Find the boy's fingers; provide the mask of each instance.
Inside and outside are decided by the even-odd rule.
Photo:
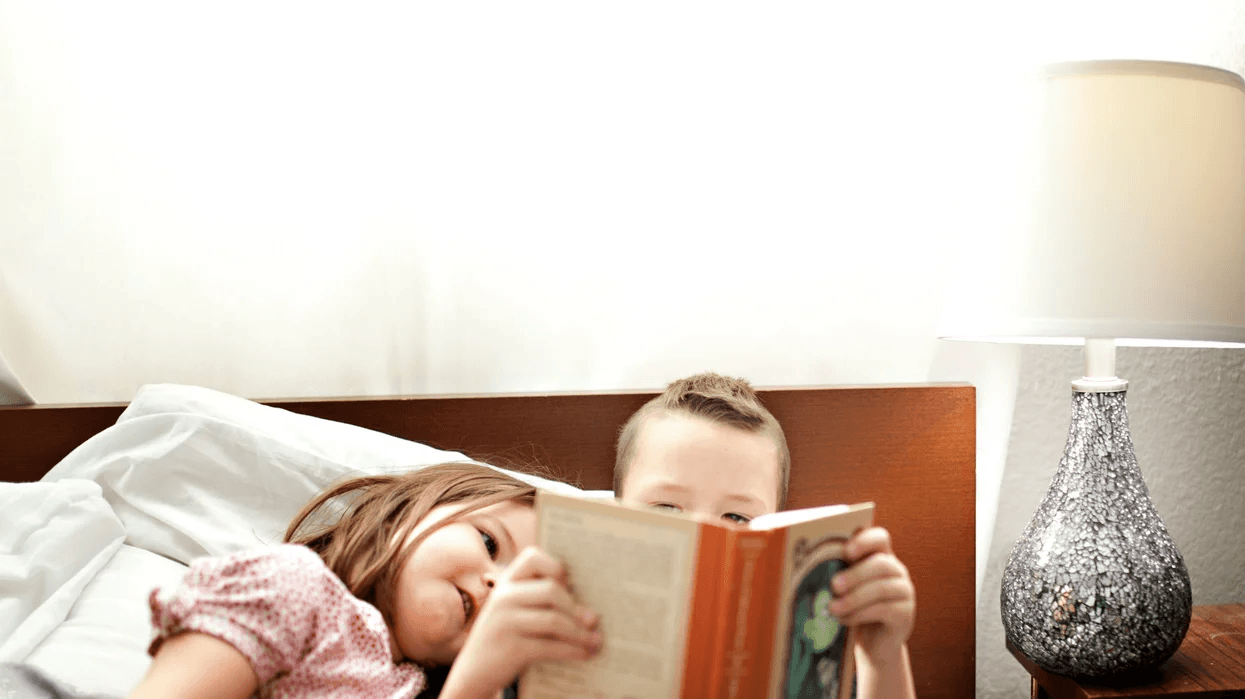
[[[891,540],[888,530],[882,527],[870,527],[859,532],[852,536],[844,547],[845,556],[850,563],[874,553],[892,553]]]
[[[869,581],[876,579],[897,578],[908,579],[908,572],[905,566],[894,556],[890,554],[874,554],[835,574],[831,581],[831,587],[836,595],[842,595],[848,593],[856,587]]]
[[[864,606],[852,612],[837,616],[839,621],[846,626],[857,626],[874,623],[890,626],[896,629],[911,629],[915,611],[914,606],[908,602],[891,601]]]
[[[861,611],[874,607],[894,607],[901,610],[915,605],[911,587],[906,581],[897,578],[875,579],[864,585],[860,586],[848,594],[833,600],[830,604],[830,612],[845,623],[849,623],[849,618]]]

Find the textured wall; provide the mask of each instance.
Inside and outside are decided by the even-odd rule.
[[[1206,350],[1149,348],[1118,348],[1116,374],[1130,382],[1127,398],[1131,431],[1138,462],[1156,507],[1183,556],[1190,573],[1195,605],[1245,602],[1245,350]],[[1069,426],[1071,399],[1070,381],[1083,373],[1082,348],[1033,346],[1024,348],[1001,495],[978,611],[977,642],[978,671],[977,696],[981,698],[1028,696],[1028,675],[1005,649],[999,609],[1000,582],[1009,552],[1046,492],[1061,457]]]

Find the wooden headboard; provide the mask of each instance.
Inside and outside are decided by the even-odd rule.
[[[909,644],[918,694],[923,698],[972,696],[975,689],[975,390],[965,385],[776,389],[760,390],[761,399],[784,427],[792,459],[788,506],[794,508],[871,500],[877,504],[876,521],[890,530],[896,553],[908,568],[917,590],[916,627]],[[618,430],[630,415],[656,393],[614,393],[295,400],[263,402],[292,411],[361,426],[513,467],[533,462],[587,489],[611,489],[614,445]],[[0,407],[0,481],[36,481],[79,444],[115,422],[125,405]]]

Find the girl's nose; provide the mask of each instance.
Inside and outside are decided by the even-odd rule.
[[[500,567],[486,571],[482,577],[485,585],[490,591],[495,585],[500,572]]]

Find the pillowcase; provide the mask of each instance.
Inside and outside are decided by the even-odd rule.
[[[0,513],[4,514],[0,534],[0,662],[20,662],[65,618],[85,587],[122,544],[124,533],[122,526],[103,497],[100,486],[90,481],[71,479],[55,483],[0,483]]]
[[[46,482],[76,477],[96,481],[126,530],[126,543],[187,564],[198,556],[215,556],[279,542],[293,516],[320,491],[333,482],[355,475],[402,472],[443,462],[468,460],[462,453],[441,450],[360,427],[303,415],[200,387],[172,385],[143,386],[117,423],[85,442],[43,477]],[[584,494],[572,485],[517,472],[505,471],[538,487],[570,495]]]
[[[369,429],[301,414],[261,404],[244,398],[197,386],[158,384],[142,386],[133,400],[118,419],[118,424],[151,416],[182,415],[234,425],[252,434],[278,441],[284,448],[311,455],[335,464],[353,464],[375,468],[400,465],[404,461],[416,464],[423,464],[466,459],[461,453],[445,451]]]
[[[411,464],[420,465],[469,460],[462,453],[438,449],[369,429],[288,411],[203,387],[171,384],[155,384],[142,387],[135,398],[118,419],[118,423],[150,415],[185,414],[220,420],[272,438],[291,448],[321,457],[338,464],[355,464],[357,469],[348,475],[408,471]],[[566,483],[521,472],[493,467],[540,488],[570,495],[585,493],[612,495],[612,491],[585,491]]]

